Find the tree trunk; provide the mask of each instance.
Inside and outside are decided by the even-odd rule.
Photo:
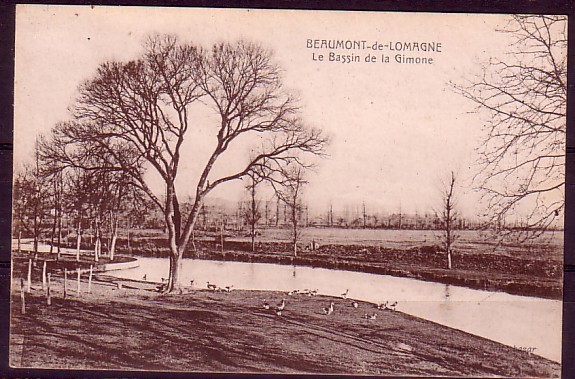
[[[56,202],[56,208],[57,230],[58,230],[57,235],[57,260],[60,260],[61,256],[61,252],[62,230],[62,207],[61,202],[62,180],[61,172],[57,179]]]
[[[57,221],[57,210],[54,214],[54,218],[52,223],[52,227],[50,239],[50,254],[54,253],[53,252],[54,246],[54,241],[56,237]],[[54,207],[57,208],[57,206]]]
[[[112,262],[114,260],[115,252],[115,247],[117,240],[117,234],[115,231],[114,234],[112,236],[111,242],[110,244],[109,257]]]
[[[297,233],[297,222],[298,221],[294,220],[293,225],[293,245],[294,257],[297,257],[297,242],[298,238]]]
[[[58,225],[57,244],[57,260],[60,260],[61,256],[61,248],[62,236],[62,232],[61,213],[58,217]]]
[[[223,253],[224,249],[224,234],[223,236],[224,230],[224,226],[223,221],[222,219],[220,230],[220,238],[221,250]]]
[[[176,217],[176,213],[173,208],[178,206],[177,202],[172,199],[175,195],[175,190],[172,185],[168,185],[166,199],[166,206],[165,221],[168,234],[168,238],[170,250],[170,262],[168,284],[164,291],[169,292],[181,292],[180,274],[181,268],[181,254],[185,245],[180,249],[178,242],[179,232],[181,225],[176,225],[175,222],[181,222],[180,218]]]
[[[95,234],[94,255],[94,259],[96,263],[97,261],[98,263],[101,252],[101,233],[100,228],[99,219],[100,218],[96,217],[95,224],[95,231],[94,229]]]
[[[101,248],[101,240],[99,236],[96,237],[94,252],[94,261],[98,263],[99,259]]]
[[[168,285],[165,292],[181,292],[180,274],[182,265],[181,259],[181,254],[179,249],[174,245],[175,249],[171,247],[170,252],[170,267]]]
[[[130,216],[128,216],[127,221],[127,247],[130,254],[132,253],[131,240],[131,227],[132,225]]]
[[[59,230],[57,237],[57,260],[60,260],[61,258],[61,243],[62,239],[61,230]]]
[[[256,192],[256,183],[254,179],[252,177],[251,194],[251,218],[250,222],[251,226],[251,251],[255,253],[255,230],[257,219],[257,215]]]
[[[293,204],[291,204],[292,210],[291,208],[292,214],[293,236],[293,245],[294,257],[297,257],[297,248],[298,232],[297,227],[298,229],[297,210],[297,198],[295,198]]]
[[[77,235],[76,240],[77,238],[76,249],[76,260],[78,261],[80,260],[80,256],[81,240],[82,239],[81,232],[80,223],[77,230]]]
[[[77,238],[76,236],[77,242],[77,249],[76,260],[79,261],[80,259],[80,255],[82,236],[82,219],[81,214],[79,217],[77,229]]]

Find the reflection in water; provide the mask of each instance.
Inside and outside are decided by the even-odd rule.
[[[490,292],[404,278],[347,271],[270,264],[214,261],[184,259],[181,283],[189,283],[193,278],[200,288],[204,288],[207,281],[222,287],[232,285],[237,289],[250,289],[288,291],[295,289],[319,289],[320,294],[338,296],[349,287],[349,298],[377,303],[398,301],[397,309],[403,312],[506,344],[519,347],[536,347],[535,354],[560,362],[561,356],[561,301],[511,295],[501,292]],[[149,281],[160,281],[161,276],[167,275],[169,263],[167,259],[155,258],[140,258],[140,267],[112,273],[118,277],[141,279],[145,272]]]

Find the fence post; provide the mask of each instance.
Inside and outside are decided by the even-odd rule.
[[[79,266],[77,269],[77,292],[78,296],[80,296],[81,290],[81,281],[80,283],[81,275],[81,271]]]
[[[30,293],[31,291],[31,282],[32,264],[32,259],[29,259],[28,271],[27,276],[27,292]]]
[[[51,275],[49,272],[47,275],[47,305],[50,306],[51,304],[51,290],[50,286],[51,282]]]
[[[23,314],[27,313],[25,311],[25,293],[24,284],[24,280],[22,277],[20,282],[21,286],[21,291],[20,295],[21,299],[21,313]]]
[[[93,275],[93,265],[90,265],[89,277],[88,284],[88,293],[91,293],[92,273]]]
[[[63,297],[66,298],[67,292],[67,272],[68,274],[67,269],[68,268],[64,268],[64,284]]]

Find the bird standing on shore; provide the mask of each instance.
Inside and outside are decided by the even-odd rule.
[[[144,274],[142,278],[142,280],[147,281],[147,274]]]
[[[394,302],[388,305],[387,309],[395,311],[396,310],[397,302],[398,301],[394,301]]]
[[[341,294],[342,299],[347,299],[347,296],[349,292],[349,288],[348,290],[347,288],[345,292]]]
[[[270,305],[264,298],[264,302],[263,307],[265,310],[269,310],[270,309]]]
[[[371,314],[365,314],[364,318],[366,319],[373,320],[377,318],[377,314],[375,313]]]
[[[285,309],[285,305],[286,305],[285,299],[281,299],[283,300],[277,305],[276,310],[281,312],[282,311]]]
[[[329,315],[333,313],[334,309],[334,303],[335,302],[331,301],[329,307],[325,308],[323,308],[323,314],[325,315]]]
[[[357,301],[352,301],[351,304],[352,307],[357,309],[359,305]]]
[[[217,287],[215,284],[211,284],[208,280],[207,284],[207,288],[214,291],[218,288]]]

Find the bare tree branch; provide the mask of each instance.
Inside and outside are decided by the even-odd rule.
[[[508,229],[508,216],[523,215],[522,227],[512,226],[526,237],[538,235],[552,225],[560,226],[557,217],[564,210],[565,163],[565,150],[567,87],[567,21],[565,16],[537,16],[515,15],[501,32],[513,37],[512,53],[502,61],[490,60],[482,75],[467,84],[452,84],[456,91],[474,103],[478,114],[487,114],[488,118],[484,130],[484,139],[478,150],[480,173],[474,178],[478,188],[483,191],[489,211],[487,215],[492,226],[501,230]]]

